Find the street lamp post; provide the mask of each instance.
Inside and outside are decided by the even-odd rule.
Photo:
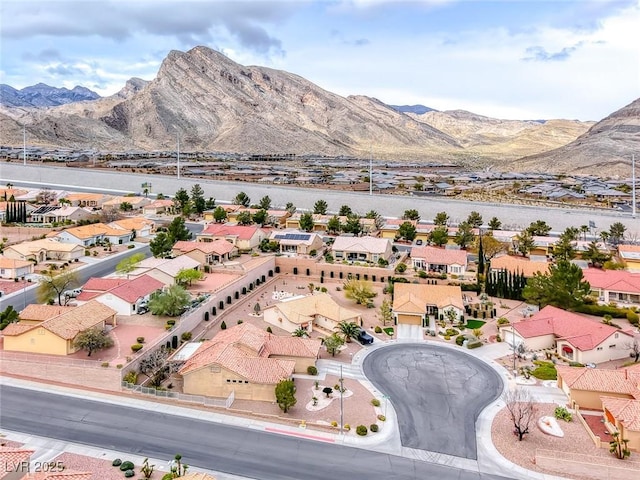
[[[342,365],[340,365],[340,380],[339,378],[340,384],[340,432],[344,434],[343,426],[344,428],[343,407],[343,376]]]
[[[513,369],[514,379],[517,375],[516,362],[516,350],[515,335],[515,331],[512,325],[512,337],[513,357]]]

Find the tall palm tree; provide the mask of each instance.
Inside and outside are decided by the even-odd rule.
[[[343,335],[344,339],[347,343],[350,343],[352,338],[357,338],[360,330],[359,326],[354,322],[342,321],[334,328]]]

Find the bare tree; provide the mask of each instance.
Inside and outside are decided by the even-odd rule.
[[[629,342],[625,345],[626,348],[630,350],[634,357],[634,362],[638,362],[640,358],[640,343],[638,339],[634,337],[633,341]]]
[[[510,414],[514,427],[514,434],[517,434],[519,441],[523,440],[524,435],[529,433],[529,426],[536,412],[536,408],[531,395],[529,391],[521,388],[507,391],[504,395],[503,399]]]

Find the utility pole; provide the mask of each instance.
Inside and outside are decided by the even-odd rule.
[[[23,165],[27,166],[26,165],[27,161],[26,160],[27,156],[26,149],[26,124],[23,124]]]
[[[636,188],[635,167],[635,156],[632,152],[632,218],[636,218]]]
[[[343,376],[342,365],[340,365],[340,419],[340,432],[344,434],[343,426],[344,428],[343,409]]]

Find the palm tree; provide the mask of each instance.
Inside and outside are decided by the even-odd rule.
[[[295,337],[302,338],[309,337],[309,333],[308,332],[305,328],[300,327],[298,328],[292,332],[292,336]]]
[[[347,343],[350,343],[352,338],[357,338],[360,330],[359,326],[354,322],[342,321],[334,328],[343,335],[344,339]]]

